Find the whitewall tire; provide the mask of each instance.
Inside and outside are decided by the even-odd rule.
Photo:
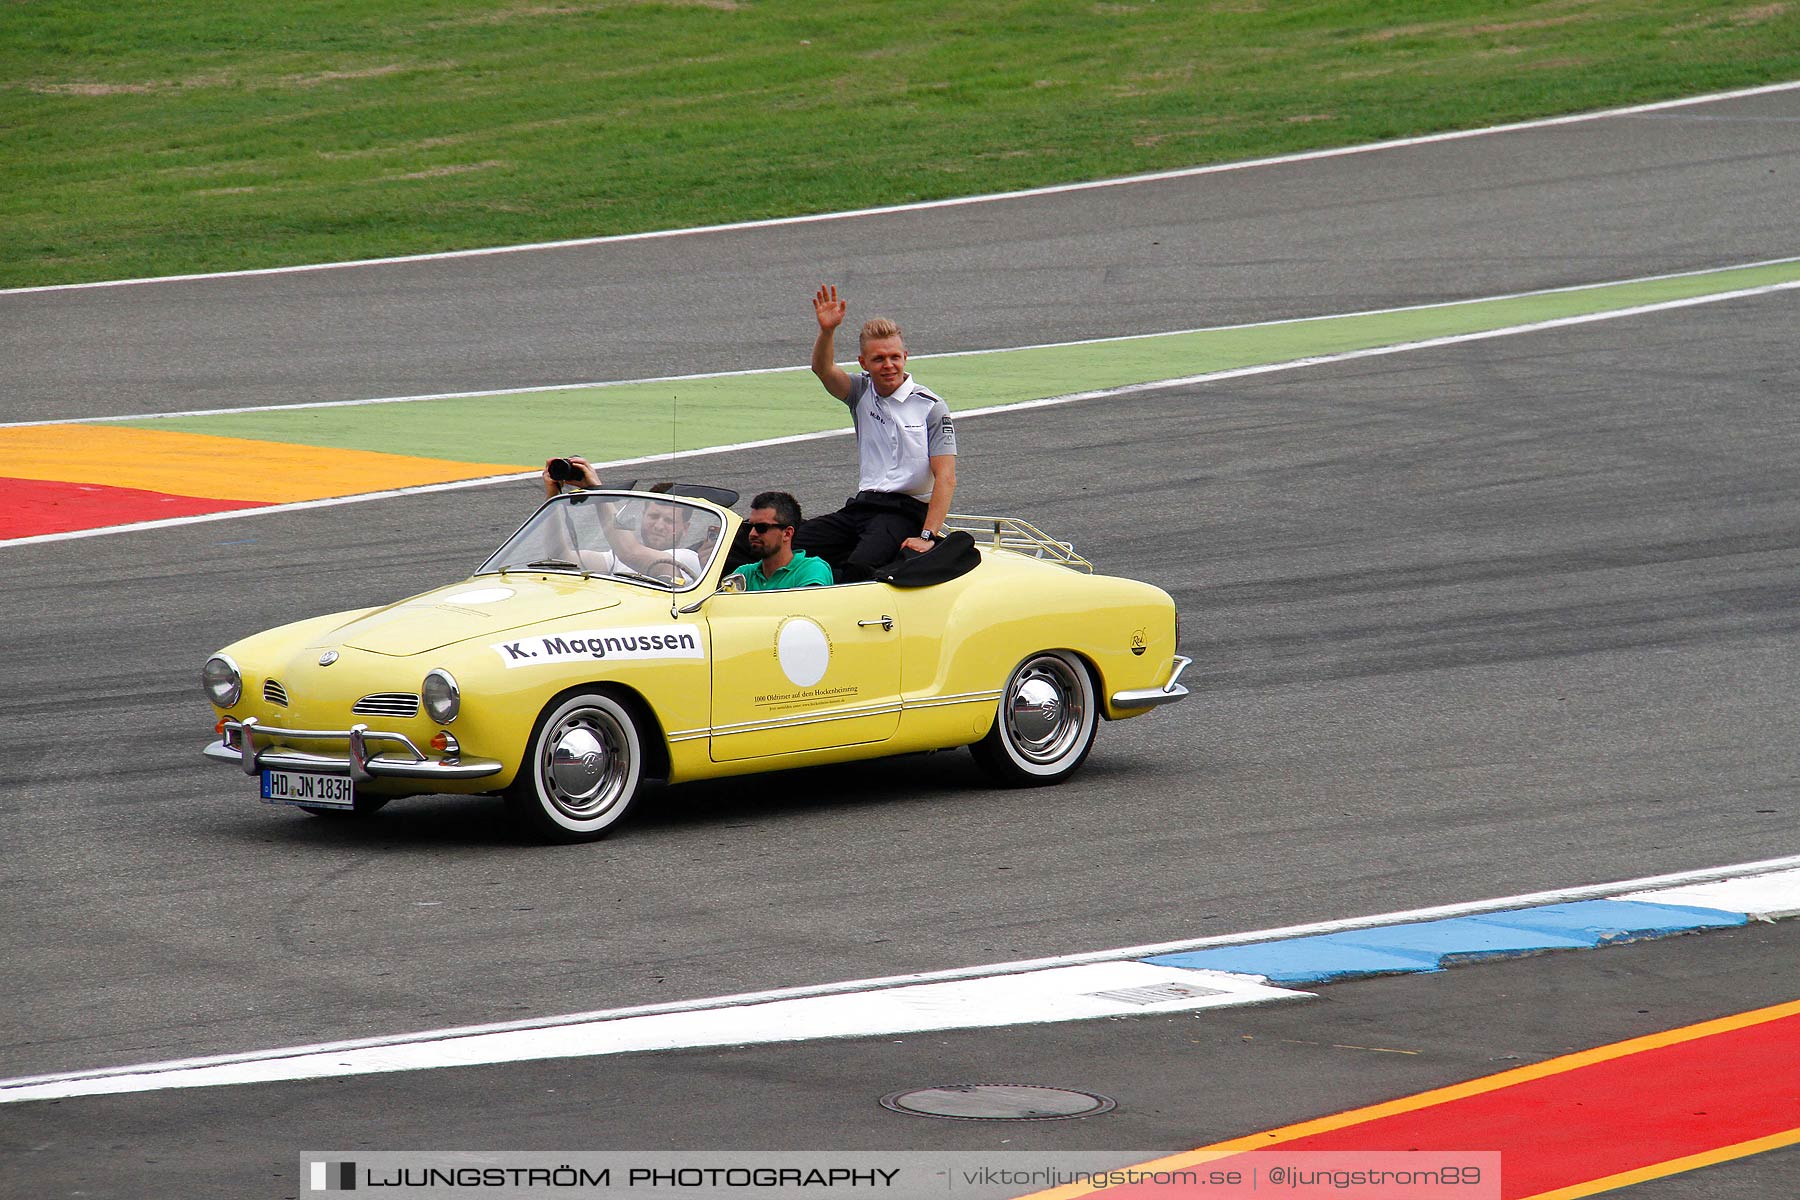
[[[1009,786],[1038,786],[1061,782],[1081,766],[1093,746],[1099,718],[1098,698],[1091,673],[1084,662],[1070,651],[1056,650],[1033,653],[1013,671],[1002,692],[993,729],[970,749],[977,761],[995,780]]]
[[[545,841],[584,842],[604,836],[629,810],[639,791],[644,759],[642,737],[637,719],[626,704],[611,694],[596,691],[573,694],[552,705],[540,716],[518,775],[505,797],[512,815],[526,832]]]

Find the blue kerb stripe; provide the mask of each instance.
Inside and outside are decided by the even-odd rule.
[[[1745,925],[1747,918],[1741,913],[1630,901],[1597,900],[1414,923],[1158,956],[1142,960],[1150,964],[1259,975],[1278,985],[1313,984],[1374,975],[1434,971],[1460,963],[1560,949],[1588,948],[1673,935],[1700,929]]]
[[[1600,946],[1709,928],[1741,926],[1749,920],[1744,913],[1705,908],[1621,900],[1593,900],[1484,915],[1481,920],[1526,929],[1541,929],[1584,939],[1588,945]]]

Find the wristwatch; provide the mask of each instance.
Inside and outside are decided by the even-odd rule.
[[[941,540],[941,535],[926,527],[919,536],[923,539],[929,541]]]

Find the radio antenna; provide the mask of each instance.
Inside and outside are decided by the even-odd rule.
[[[678,422],[678,392],[671,392],[671,451],[668,475],[670,480],[674,480],[675,459],[677,450]],[[671,587],[671,598],[670,620],[676,620],[680,614],[673,585]],[[673,486],[668,489],[673,493]]]

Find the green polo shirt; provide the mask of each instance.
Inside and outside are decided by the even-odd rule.
[[[792,560],[772,576],[765,575],[761,561],[749,563],[737,568],[734,574],[745,577],[750,591],[774,590],[813,586],[829,586],[835,582],[830,566],[823,560],[811,557],[805,551],[794,551]]]

